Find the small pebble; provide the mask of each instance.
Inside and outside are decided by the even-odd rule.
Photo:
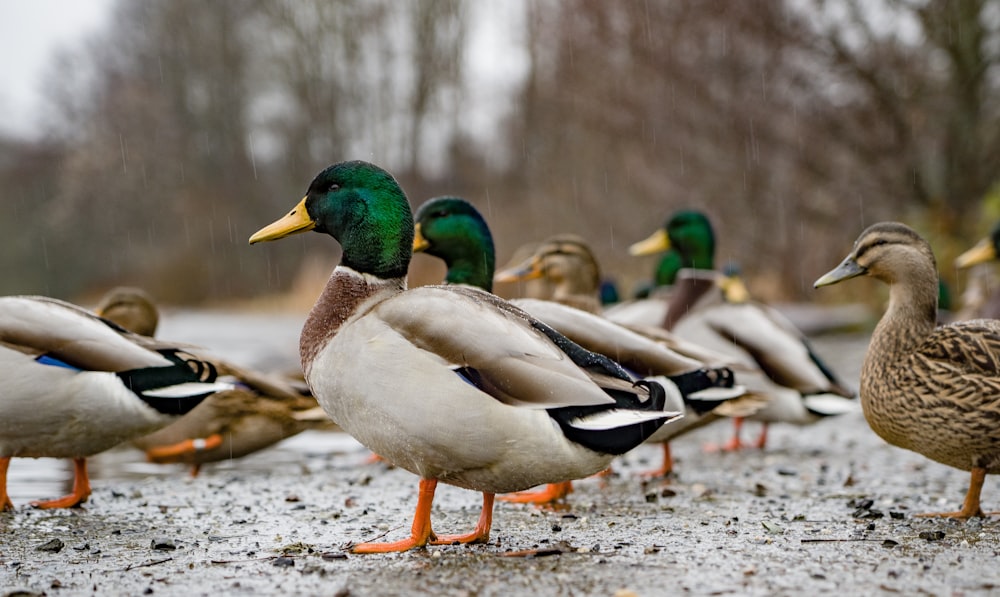
[[[932,541],[944,539],[946,535],[943,531],[938,530],[936,531],[923,531],[919,533],[919,537],[928,541]]]
[[[151,549],[156,550],[166,551],[178,549],[173,540],[166,538],[154,538],[151,542]]]
[[[40,545],[36,547],[36,550],[46,552],[58,553],[60,551],[64,548],[64,542],[58,538],[54,538],[45,543]]]
[[[282,556],[274,559],[271,565],[278,567],[294,567],[295,563],[294,559],[287,557]]]

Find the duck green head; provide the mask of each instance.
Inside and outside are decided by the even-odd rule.
[[[963,253],[956,259],[955,263],[956,267],[963,269],[978,264],[994,260],[1000,257],[1000,222],[992,230],[989,236],[983,239],[973,247]]]
[[[492,282],[495,266],[495,251],[491,233],[482,215],[472,204],[459,197],[445,197],[431,198],[419,208],[414,216],[416,229],[413,245],[413,252],[423,252],[442,259],[448,267],[446,282],[454,284],[467,284],[492,292]]]
[[[683,266],[680,253],[673,249],[669,249],[663,255],[657,265],[654,275],[654,281],[656,286],[669,286],[674,284],[678,273]]]
[[[311,230],[332,235],[341,245],[343,250],[341,265],[385,279],[405,277],[410,259],[414,233],[409,204],[400,186],[388,172],[372,164],[360,160],[334,164],[321,172],[311,182],[304,198],[285,216],[255,233],[250,239],[250,244],[277,239],[294,234]]]
[[[714,256],[715,246],[714,233],[710,222],[706,215],[698,211],[686,210],[677,212],[671,216],[663,227],[648,238],[629,247],[632,255],[645,255],[675,249],[680,257],[681,267],[714,270]]]

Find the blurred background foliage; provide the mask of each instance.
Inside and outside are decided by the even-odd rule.
[[[739,261],[754,293],[768,300],[814,300],[811,282],[841,260],[864,225],[885,219],[904,220],[932,239],[945,280],[959,281],[950,261],[1000,218],[1000,2],[996,0],[718,0],[524,0],[520,2],[349,0],[122,0],[104,32],[61,54],[48,70],[45,134],[33,139],[0,138],[1,293],[39,293],[74,299],[123,283],[142,285],[166,302],[185,304],[225,301],[299,289],[310,303],[337,256],[336,244],[315,234],[251,249],[246,238],[298,201],[315,172],[336,161],[365,158],[395,173],[415,206],[438,194],[463,195],[483,210],[494,231],[501,263],[522,244],[561,232],[577,232],[592,242],[607,276],[616,278],[625,293],[652,274],[655,260],[630,258],[625,250],[681,207],[709,212],[719,233],[718,263]],[[440,267],[419,255],[414,264],[416,283],[441,279]],[[825,301],[875,290],[856,284],[824,295]]]

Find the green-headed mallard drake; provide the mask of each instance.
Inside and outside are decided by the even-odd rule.
[[[299,343],[304,373],[315,397],[338,424],[372,451],[420,477],[420,493],[410,537],[393,543],[355,545],[355,553],[400,551],[432,543],[481,542],[489,539],[494,494],[518,491],[541,484],[584,477],[605,469],[613,458],[637,446],[677,413],[663,412],[664,392],[659,383],[633,380],[616,362],[585,350],[521,310],[483,290],[457,285],[427,286],[406,290],[405,278],[412,253],[414,226],[406,195],[388,172],[370,163],[355,161],[332,165],[316,176],[303,199],[284,217],[251,236],[251,244],[310,230],[332,235],[342,246],[341,260],[305,322]],[[483,492],[483,509],[474,533],[438,538],[431,529],[430,510],[438,481]]]
[[[604,312],[605,317],[620,324],[638,327],[658,327],[665,317],[671,292],[677,275],[682,268],[680,254],[673,250],[664,252],[656,267],[653,281],[641,283],[637,288],[632,299],[607,307]]]
[[[302,382],[248,370],[215,358],[207,358],[199,352],[199,358],[209,361],[219,370],[234,378],[235,384],[232,389],[215,393],[177,421],[153,433],[134,439],[131,443],[145,453],[148,460],[158,463],[183,463],[191,465],[192,476],[197,474],[202,464],[239,458],[268,447],[308,429],[333,429],[334,425],[319,408]],[[107,292],[95,309],[98,315],[144,336],[154,336],[159,319],[159,312],[151,297],[141,289],[120,287]]]
[[[232,384],[219,381],[215,366],[188,353],[185,347],[157,341],[131,333],[75,305],[47,297],[27,296],[0,297],[0,377],[3,387],[0,391],[0,511],[14,508],[6,492],[6,473],[11,457],[73,458],[75,471],[73,493],[63,498],[32,504],[41,508],[72,507],[86,500],[91,493],[85,458],[172,423],[214,392],[232,388]]]
[[[921,454],[931,459],[971,473],[971,483],[961,511],[923,516],[981,517],[980,493],[986,474],[1000,473],[1000,357],[1000,321],[983,319],[937,326],[938,277],[933,254],[928,242],[905,224],[885,222],[872,225],[862,232],[849,255],[836,268],[815,281],[816,288],[866,274],[890,285],[889,306],[873,333],[862,368],[860,393],[863,412],[872,429],[889,443]]]
[[[658,376],[667,391],[668,409],[684,411],[684,419],[665,424],[648,441],[663,443],[665,453],[664,466],[653,473],[662,476],[672,471],[668,440],[706,424],[726,412],[752,412],[761,405],[755,400],[753,410],[746,399],[741,406],[732,403],[733,399],[744,395],[744,389],[733,386],[732,372],[724,368],[715,368],[674,352],[662,344],[589,312],[552,301],[533,299],[512,299],[513,303],[587,349],[613,358],[633,372],[644,377]],[[487,222],[472,204],[458,197],[439,197],[426,201],[416,212],[414,249],[442,259],[447,265],[446,281],[451,284],[463,284],[491,291],[494,278],[494,243]],[[598,266],[589,249],[580,240],[558,237],[542,244],[540,250],[524,265],[515,269],[528,271],[559,272],[549,280],[562,293],[556,296],[577,298],[565,280],[587,278],[591,296]],[[513,501],[541,502],[564,496],[568,487],[548,487],[546,492],[517,497]],[[591,264],[582,274],[575,269],[578,255],[590,256],[582,260]],[[511,279],[519,279],[518,274],[512,274]]]
[[[511,265],[494,275],[494,282],[538,281],[542,283],[541,288],[549,288],[549,293],[530,297],[545,300],[528,310],[538,317],[554,325],[558,316],[569,311],[551,306],[559,304],[596,315],[605,315],[599,297],[600,267],[592,250],[582,237],[570,234],[559,234],[537,245],[534,253],[515,265]],[[689,358],[682,366],[690,369],[703,363],[713,367],[722,367],[731,365],[727,356],[686,340],[657,327],[634,325],[616,320],[612,320],[615,325],[589,318],[576,325],[568,321],[562,324],[567,331],[591,335],[597,342],[603,332],[611,336],[623,326],[640,335],[664,344],[673,352]],[[550,315],[536,310],[543,308],[555,311]],[[581,337],[576,342],[587,345]],[[608,354],[597,348],[589,349]],[[600,333],[597,327],[604,327]]]
[[[966,290],[963,294],[963,305],[957,316],[958,319],[988,318],[993,319],[1000,318],[1000,294],[995,274],[987,264],[1000,258],[1000,223],[997,223],[987,237],[983,239],[956,259],[955,264],[959,269],[973,268]]]
[[[769,405],[749,418],[764,422],[765,427],[755,446],[762,448],[766,442],[767,423],[786,422],[800,425],[813,423],[826,416],[842,414],[857,409],[852,393],[813,352],[801,332],[776,310],[748,299],[747,292],[731,285],[739,279],[722,275],[714,269],[715,236],[711,225],[704,213],[693,211],[680,211],[671,216],[663,227],[646,240],[631,246],[631,252],[636,255],[672,249],[680,253],[684,269],[679,274],[672,293],[668,310],[662,325],[682,337],[737,359],[744,369],[756,369],[756,374],[740,372],[738,380],[750,390],[769,398]],[[723,449],[738,449],[743,446],[739,437],[740,423],[737,419],[734,437]]]

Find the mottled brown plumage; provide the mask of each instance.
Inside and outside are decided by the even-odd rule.
[[[552,237],[543,242],[528,259],[518,265],[502,269],[495,277],[495,282],[507,282],[538,279],[545,280],[551,293],[547,296],[533,297],[550,300],[599,315],[602,309],[598,296],[598,289],[600,282],[600,269],[594,254],[582,238],[571,234],[560,234]]]
[[[963,508],[957,512],[940,515],[957,517],[982,516],[978,497],[984,475],[1000,473],[1000,320],[972,320],[938,327],[936,323],[938,282],[934,257],[929,244],[913,230],[899,223],[878,223],[863,231],[852,251],[838,267],[815,282],[817,287],[866,274],[890,285],[889,307],[874,331],[862,370],[860,391],[864,413],[873,430],[886,441],[952,467],[972,472],[972,480]]]

